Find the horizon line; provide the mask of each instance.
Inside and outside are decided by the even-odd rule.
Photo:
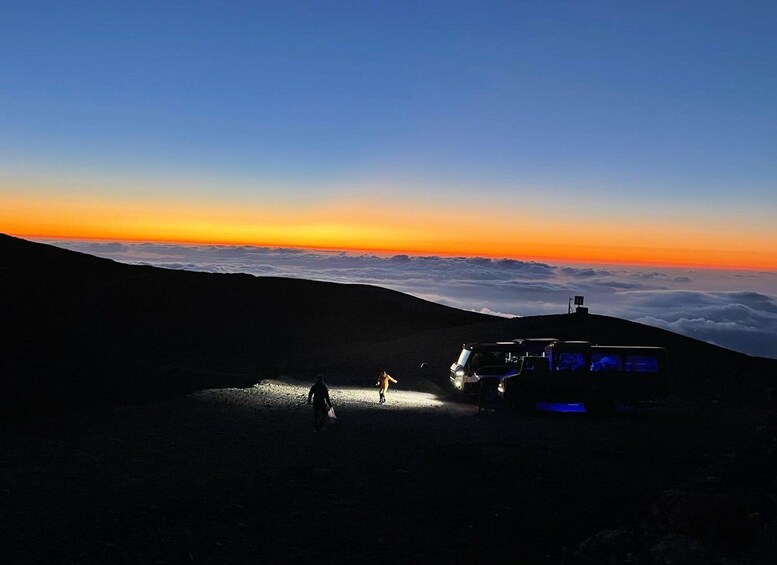
[[[440,252],[421,249],[382,249],[366,247],[348,246],[332,247],[308,245],[297,245],[220,240],[150,238],[142,239],[123,237],[71,236],[28,234],[8,234],[7,235],[29,240],[133,243],[142,243],[201,246],[247,246],[261,248],[296,249],[325,252],[369,253],[388,256],[405,255],[420,257],[427,257],[431,256],[446,257],[501,259],[538,263],[556,262],[579,265],[649,267],[671,269],[694,269],[714,271],[737,271],[777,273],[777,268],[773,269],[751,266],[711,265],[702,263],[682,263],[676,262],[612,260],[602,261],[574,257],[530,255],[521,256],[489,253],[462,253]]]

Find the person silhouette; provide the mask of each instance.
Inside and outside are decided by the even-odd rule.
[[[314,418],[314,431],[317,432],[323,428],[327,421],[328,408],[332,408],[332,403],[330,399],[328,389],[323,380],[323,375],[319,374],[316,379],[308,394],[308,404],[313,404]]]
[[[391,377],[384,369],[379,376],[377,381],[376,386],[379,386],[379,403],[382,404],[386,402],[385,394],[389,387],[389,382],[397,383],[397,380]]]

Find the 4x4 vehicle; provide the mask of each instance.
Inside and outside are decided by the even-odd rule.
[[[456,362],[450,366],[450,381],[455,388],[460,391],[470,391],[479,386],[482,379],[498,379],[514,371],[522,356],[543,355],[546,346],[559,340],[555,338],[533,338],[529,339],[519,338],[511,341],[487,343],[472,343],[464,345]]]
[[[638,346],[600,346],[578,341],[556,341],[547,345],[542,356],[523,356],[515,365],[512,371],[506,372],[500,378],[498,389],[500,395],[519,410],[529,411],[534,409],[537,401],[582,401],[587,412],[597,415],[606,415],[614,413],[619,402],[636,403],[661,399],[668,396],[670,387],[667,365],[667,354],[665,348]]]

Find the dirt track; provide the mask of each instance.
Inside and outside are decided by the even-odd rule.
[[[102,408],[50,423],[4,428],[0,483],[5,517],[0,530],[0,560],[6,563],[222,563],[323,561],[335,563],[440,560],[471,562],[485,557],[501,562],[559,562],[564,547],[575,547],[598,530],[636,522],[645,516],[660,492],[695,477],[702,463],[726,453],[752,433],[763,414],[713,402],[676,401],[662,408],[624,413],[603,422],[580,414],[547,413],[520,418],[498,406],[477,418],[477,406],[403,389],[401,381],[388,392],[388,404],[380,406],[372,382],[361,388],[329,386],[339,421],[319,434],[313,434],[311,409],[304,403],[308,384],[267,380],[252,388],[203,391],[180,399],[137,406]]]

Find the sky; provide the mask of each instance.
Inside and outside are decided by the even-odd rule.
[[[308,250],[312,256],[338,249],[369,256],[507,259],[562,268],[691,269],[701,273],[686,290],[709,291],[699,280],[715,280],[713,291],[777,296],[771,273],[777,271],[777,22],[774,2],[686,2],[302,1],[100,1],[52,2],[0,0],[0,231],[18,236],[66,241],[182,243]],[[520,312],[494,300],[494,310]]]
[[[0,223],[13,235],[279,245],[461,255],[765,269],[777,269],[777,43],[777,6],[769,2],[132,2],[34,2],[0,2]]]

